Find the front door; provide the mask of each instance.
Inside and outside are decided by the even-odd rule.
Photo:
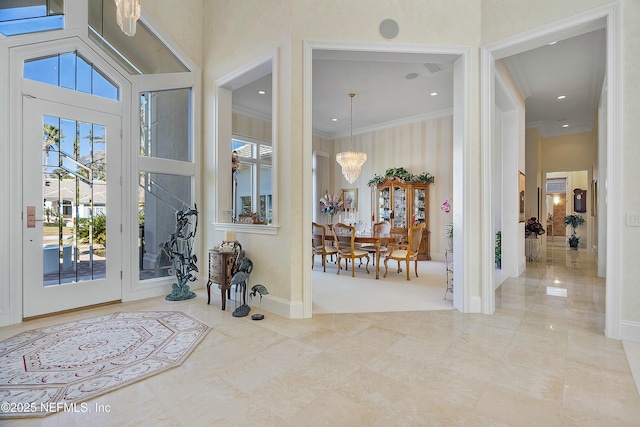
[[[23,104],[23,318],[72,309],[121,299],[122,250],[121,239],[121,155],[120,142],[121,116],[24,96]]]

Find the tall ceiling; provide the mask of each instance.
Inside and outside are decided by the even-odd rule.
[[[353,134],[444,114],[451,113],[453,105],[453,63],[459,58],[454,55],[440,55],[376,52],[328,51],[314,51],[313,68],[313,111],[312,116],[314,133],[329,139],[349,135],[351,126],[350,93],[357,94],[353,99]],[[592,129],[604,79],[606,59],[605,29],[598,29],[503,58],[525,99],[527,127],[538,127],[543,137],[588,131]],[[233,91],[234,108],[269,116],[271,108],[271,75],[266,75]],[[268,91],[265,95],[258,95],[258,89]],[[556,98],[561,95],[566,96],[562,101]]]

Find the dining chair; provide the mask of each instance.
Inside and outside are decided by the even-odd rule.
[[[415,274],[418,278],[418,253],[423,233],[426,227],[425,222],[413,227],[408,230],[407,240],[407,244],[394,244],[390,245],[391,250],[384,259],[385,271],[384,277],[386,278],[388,270],[388,260],[396,260],[398,263],[397,273],[401,273],[401,262],[406,261],[406,270],[407,280],[410,280],[410,273],[409,264],[412,259],[415,263]]]
[[[370,259],[367,251],[355,247],[355,239],[356,231],[354,227],[341,223],[334,224],[332,229],[334,236],[334,241],[337,246],[337,259],[338,269],[337,274],[340,275],[341,265],[341,259],[345,258],[345,268],[348,268],[348,261],[351,260],[352,268],[352,277],[355,277],[355,259],[359,259],[362,263],[362,258],[366,258],[366,270],[369,275],[368,265]]]
[[[387,221],[381,221],[373,225],[373,237],[389,237],[390,235],[391,224]],[[376,254],[379,249],[381,256],[386,255],[388,249],[386,245],[381,245],[378,250],[375,245],[364,245],[359,249],[365,250],[370,253]],[[373,256],[373,264],[375,267],[375,256]]]
[[[326,260],[327,256],[331,256],[332,261],[333,260],[333,256],[337,254],[337,249],[332,245],[326,242],[326,228],[322,225],[312,222],[312,270],[313,268],[315,255],[320,255],[322,258],[323,271],[326,272]]]

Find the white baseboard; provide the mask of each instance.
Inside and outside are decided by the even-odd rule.
[[[621,339],[625,341],[638,342],[640,343],[640,323],[636,322],[626,321],[621,321]]]
[[[468,313],[481,313],[482,311],[482,301],[481,297],[476,296],[472,296],[470,299],[469,309]]]
[[[303,304],[302,301],[297,302],[293,302],[269,295],[265,295],[262,299],[261,311],[269,312],[287,318],[304,318]],[[220,290],[216,287],[212,286],[211,291],[211,301],[220,300]],[[258,297],[246,300],[248,304],[254,307],[258,307],[260,303]],[[228,299],[227,300],[227,308],[229,307],[229,303],[233,304],[235,299]],[[232,298],[233,298],[234,294],[232,291]]]
[[[264,296],[262,303],[262,308],[266,311],[268,311],[286,318],[304,318],[303,304],[302,301],[290,301],[271,296]]]

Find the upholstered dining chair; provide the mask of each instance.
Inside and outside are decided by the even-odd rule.
[[[334,255],[336,255],[338,251],[334,245],[329,244],[326,240],[326,230],[325,226],[312,222],[312,267],[313,269],[315,255],[320,255],[322,258],[323,271],[326,272],[326,260],[327,256],[331,256],[332,260]]]
[[[373,236],[389,237],[390,235],[391,224],[387,221],[381,221],[373,225]],[[372,253],[375,255],[377,250],[375,245],[365,245],[360,247],[360,249],[365,250],[371,254]],[[380,246],[379,251],[382,257],[387,254],[388,249],[386,245]],[[373,260],[372,262],[375,267],[375,256],[372,257]]]
[[[337,257],[338,270],[337,273],[339,276],[341,268],[341,260],[345,258],[345,268],[348,268],[348,261],[351,260],[352,277],[355,277],[355,259],[360,259],[367,258],[366,267],[367,274],[369,274],[368,266],[370,258],[367,251],[355,247],[355,239],[356,231],[354,227],[341,223],[333,225],[332,229],[334,236],[334,241],[338,250]]]
[[[398,263],[397,273],[401,272],[401,262],[406,261],[406,270],[407,280],[410,280],[410,271],[409,264],[412,259],[415,263],[415,274],[418,278],[418,252],[423,233],[426,227],[426,223],[422,223],[413,227],[408,230],[408,243],[395,245],[394,244],[390,245],[391,250],[384,259],[385,271],[384,277],[386,278],[388,270],[388,260],[396,260]]]

